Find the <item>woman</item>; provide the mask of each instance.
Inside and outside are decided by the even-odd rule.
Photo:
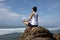
[[[37,27],[38,25],[38,14],[36,13],[37,11],[37,7],[33,7],[32,10],[32,12],[28,20],[24,20],[23,22],[26,26],[33,27]],[[29,22],[30,21],[32,22]]]

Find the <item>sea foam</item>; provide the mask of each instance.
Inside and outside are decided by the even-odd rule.
[[[23,33],[25,29],[26,28],[3,28],[5,29],[0,29],[0,35],[3,35],[13,33]],[[60,30],[60,27],[56,27],[52,28],[48,27],[50,28],[45,28],[52,31],[53,30]]]
[[[20,33],[24,32],[25,28],[3,28],[5,29],[0,29],[0,35],[8,34],[13,33]]]

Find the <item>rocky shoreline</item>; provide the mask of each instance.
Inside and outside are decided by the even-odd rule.
[[[52,34],[54,33],[52,33],[47,29],[40,26],[36,27],[32,27],[30,29],[30,27],[25,29],[24,34],[23,32],[22,36],[19,37],[19,40],[60,40],[60,33]]]

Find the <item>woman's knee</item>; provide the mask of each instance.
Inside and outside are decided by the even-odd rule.
[[[24,24],[28,25],[28,22],[24,22]]]

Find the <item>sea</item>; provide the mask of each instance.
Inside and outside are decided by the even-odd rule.
[[[23,33],[26,27],[20,26],[18,27],[13,27],[15,28],[9,27],[11,28],[8,27],[4,27],[6,28],[2,27],[0,29],[0,40],[19,40],[19,38]],[[51,26],[45,26],[46,30],[47,29],[52,33],[60,33],[60,27],[56,26],[55,27]]]

